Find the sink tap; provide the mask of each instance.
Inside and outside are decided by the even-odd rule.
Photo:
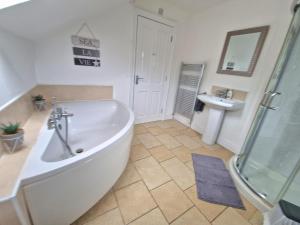
[[[229,89],[220,89],[216,91],[216,96],[220,97],[221,98],[226,98],[228,93]]]

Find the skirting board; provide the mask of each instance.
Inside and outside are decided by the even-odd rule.
[[[191,126],[190,123],[190,119],[184,117],[178,114],[174,114],[174,119],[180,122],[189,127]]]
[[[154,118],[156,117],[152,118],[145,119],[139,120],[135,120],[135,124],[139,124],[151,122],[156,121],[165,120],[169,120],[173,119],[173,115],[166,115],[162,118]]]
[[[165,115],[164,118],[164,120],[169,120],[174,119],[174,116],[172,115]]]
[[[241,148],[238,144],[234,143],[231,141],[230,141],[227,139],[220,137],[219,136],[217,140],[217,144],[218,144],[222,146],[236,154],[239,154],[241,150]]]
[[[240,145],[237,144],[232,142],[227,139],[220,137],[218,137],[217,141],[217,145],[218,144],[224,147],[232,152],[236,154],[239,154],[241,149]],[[192,123],[191,128],[196,131],[200,133],[200,134],[204,134],[203,133],[205,129],[205,126],[201,127],[196,125]]]

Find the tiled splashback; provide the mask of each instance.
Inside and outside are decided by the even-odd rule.
[[[47,100],[49,102],[51,101],[51,97],[55,96],[59,100],[87,100],[108,99],[112,99],[113,95],[113,86],[85,86],[63,85],[39,85],[34,88],[11,104],[7,107],[0,111],[0,123],[13,122],[20,122],[24,124],[34,111],[34,108],[32,103],[31,96],[42,94]]]
[[[51,100],[52,97],[56,97],[58,101],[81,100],[91,100],[108,99],[112,99],[113,97],[113,87],[111,86],[86,86],[64,85],[39,85],[32,90],[32,95],[42,94],[48,101],[52,101]]]
[[[0,123],[19,122],[23,125],[27,121],[34,111],[34,107],[32,103],[32,96],[36,95],[41,94],[46,98],[47,102],[51,102],[51,99],[54,95],[58,101],[69,100],[90,100],[109,99],[113,98],[113,86],[86,86],[64,85],[38,85],[18,99],[2,110],[0,112]],[[2,150],[2,146],[0,143],[0,157]]]
[[[20,122],[23,125],[32,114],[34,110],[34,107],[32,103],[32,97],[31,90],[13,102],[2,110],[0,112],[0,123],[16,122]]]
[[[231,98],[238,100],[245,101],[247,96],[247,92],[235,89],[223,87],[217,86],[212,86],[211,90],[211,94],[213,95],[217,95],[216,94],[218,90],[227,89],[231,89],[233,92],[233,97]]]

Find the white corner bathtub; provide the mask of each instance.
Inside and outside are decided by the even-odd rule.
[[[80,101],[59,103],[59,105],[75,116],[69,118],[69,144],[73,151],[77,149],[83,149],[82,153],[72,156],[65,153],[65,149],[54,130],[48,130],[47,124],[44,124],[39,136],[37,142],[29,156],[23,171],[21,183],[28,208],[29,213],[34,225],[69,225],[82,215],[103,197],[112,187],[123,172],[128,162],[133,131],[134,117],[132,111],[121,103],[113,100],[106,101]]]

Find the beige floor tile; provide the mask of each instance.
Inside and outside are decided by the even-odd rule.
[[[246,220],[239,214],[233,209],[231,208],[227,208],[227,209],[211,223],[214,225],[252,225]]]
[[[151,148],[161,145],[161,144],[157,139],[156,137],[149,133],[146,133],[144,134],[137,135],[137,136],[141,142],[145,147],[149,149],[150,148]]]
[[[141,217],[129,224],[130,225],[168,225],[167,221],[166,220],[163,215],[159,209],[160,208],[157,208],[153,210],[145,215]]]
[[[111,191],[108,193],[97,203],[87,212],[77,220],[75,224],[84,224],[89,221],[90,221],[99,216],[112,209],[117,208],[117,203],[115,198],[112,192]]]
[[[169,222],[171,222],[174,220],[186,211],[193,206],[192,202],[189,200],[176,184],[172,181],[171,181],[151,191],[152,194],[163,213]]]
[[[210,154],[212,154],[216,156],[225,159],[223,160],[227,160],[231,158],[234,154],[233,152],[217,144],[213,145],[208,145],[204,143],[202,145],[202,150],[205,152],[209,152],[210,150]]]
[[[202,142],[202,147],[206,148],[210,150],[224,150],[225,148],[217,144],[210,145],[206,144],[201,140]]]
[[[185,146],[190,149],[193,149],[201,147],[201,145],[192,138],[186,135],[182,135],[174,137],[177,139],[175,140],[177,140]]]
[[[200,134],[192,129],[190,128],[188,129],[187,129],[182,133],[185,135],[192,137],[196,137],[200,138]]]
[[[168,175],[162,168],[158,162],[152,157],[149,157],[135,162],[135,165],[137,170],[141,176],[147,186],[150,190],[159,186],[165,183],[171,179]]]
[[[175,120],[169,120],[169,124],[173,127],[171,128],[174,128],[178,130],[188,129],[189,128],[185,125]]]
[[[149,149],[149,151],[156,160],[160,162],[164,161],[173,157],[174,157],[174,154],[164,146],[162,144],[161,146],[155,147],[151,149]]]
[[[172,148],[172,152],[175,156],[176,155],[177,158],[183,162],[187,162],[192,160],[192,156],[191,153],[192,153],[188,148],[184,146],[180,146],[180,147],[173,149]]]
[[[162,121],[156,125],[158,125],[158,126],[164,129],[173,127],[174,122],[172,121],[174,120],[164,120],[166,121]]]
[[[155,135],[159,135],[165,133],[165,131],[161,128],[158,126],[153,126],[155,127],[150,127],[146,129],[151,133],[151,134],[157,136]]]
[[[115,209],[106,213],[101,216],[97,217],[89,222],[84,224],[85,225],[124,225],[121,215],[118,208]]]
[[[173,179],[182,190],[185,190],[195,184],[195,177],[193,172],[182,162],[175,157],[175,158],[170,159],[161,163],[161,164],[167,172]]]
[[[202,135],[199,134],[198,136],[192,136],[191,138],[197,143],[201,146],[205,145],[204,144],[204,142],[202,140]]]
[[[158,126],[159,123],[161,123],[161,121],[152,121],[154,122],[143,123],[142,125],[146,127],[147,128]]]
[[[179,129],[175,129],[172,127],[168,128],[162,130],[166,131],[164,132],[174,137],[177,136],[181,135],[183,132],[183,131]]]
[[[186,166],[194,172],[193,162],[191,161],[189,161],[185,163]]]
[[[262,213],[260,211],[256,210],[256,211],[252,217],[249,221],[252,225],[263,225],[264,219]]]
[[[135,135],[146,133],[148,132],[148,131],[145,126],[144,126],[140,124],[136,125],[135,124],[134,131]]]
[[[194,184],[194,186],[186,190],[185,192],[195,205],[200,211],[210,222],[216,218],[226,207],[221,205],[215,204],[210,203],[197,198],[196,186]]]
[[[173,225],[210,225],[210,224],[205,217],[201,214],[197,208],[193,207],[177,219],[172,223],[170,224]]]
[[[151,155],[148,151],[144,146],[143,144],[139,144],[131,147],[131,152],[130,157],[132,161],[134,161],[142,159],[147,157]]]
[[[246,209],[247,210],[235,209],[235,210],[247,220],[250,220],[256,211],[256,208],[244,197],[240,194],[240,198],[241,197],[243,202]]]
[[[204,147],[200,147],[200,148],[193,149],[192,152],[205,155],[216,157],[223,159],[224,161],[228,161],[234,154],[230,151],[223,148],[217,149],[209,149]]]
[[[116,190],[138,181],[142,179],[141,178],[135,168],[133,164],[129,163],[127,166],[127,167],[124,172],[121,176],[117,182],[114,186],[115,191]]]
[[[156,204],[150,194],[146,187],[142,181],[140,181],[117,191],[115,193],[122,214],[125,222],[127,224],[155,208]]]
[[[141,144],[140,140],[135,136],[134,135],[131,145],[136,145]]]
[[[158,140],[168,148],[171,149],[176,148],[180,146],[181,146],[181,142],[180,144],[175,138],[168,134],[162,134],[157,136]]]

